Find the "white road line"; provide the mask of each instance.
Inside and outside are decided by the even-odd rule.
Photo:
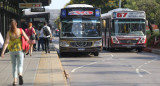
[[[136,72],[139,76],[139,77],[143,77],[143,75],[141,75],[141,74],[138,68],[137,67]]]
[[[152,73],[144,69],[142,69],[140,70],[144,71],[149,74],[153,74]]]
[[[153,74],[152,73],[144,69],[141,68],[145,65],[147,65],[155,61],[156,59],[157,61],[157,57],[155,57],[155,59],[147,62],[141,65],[136,68],[136,73],[137,73],[139,77],[143,77],[144,76],[140,73],[140,69],[141,70],[149,74]]]
[[[75,72],[77,70],[89,65],[96,64],[98,62],[93,62],[91,63],[90,63],[86,65],[81,66],[73,69],[71,72]]]
[[[89,65],[92,65],[98,63],[98,62],[93,62],[86,65],[81,66],[73,69],[72,69],[72,71],[71,71],[72,73],[79,69],[83,68],[84,67]],[[107,60],[111,60],[114,56],[111,54],[111,57],[108,59]],[[101,60],[101,63],[102,61],[106,61],[106,60]],[[99,61],[100,62],[100,61]]]

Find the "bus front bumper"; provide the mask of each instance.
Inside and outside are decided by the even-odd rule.
[[[64,47],[60,47],[60,52],[84,52],[88,53],[93,52],[100,52],[102,49],[102,47],[98,47],[84,48],[72,48]]]
[[[143,44],[130,45],[123,45],[119,44],[115,44],[111,46],[113,47],[111,48],[130,48],[134,49],[139,48],[145,48],[147,46]]]

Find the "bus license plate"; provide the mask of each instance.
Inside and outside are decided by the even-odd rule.
[[[86,49],[84,48],[78,48],[78,51],[84,51]]]
[[[127,46],[127,48],[131,48],[131,46]]]

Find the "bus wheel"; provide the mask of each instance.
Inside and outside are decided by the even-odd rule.
[[[61,57],[65,54],[62,52],[60,52],[59,55]]]
[[[98,56],[99,54],[99,52],[94,52],[94,56]]]
[[[138,48],[140,49],[137,49],[138,52],[142,52],[142,48]]]
[[[106,50],[106,47],[103,47],[103,50]]]
[[[110,53],[111,52],[114,52],[116,50],[113,48],[109,48]]]

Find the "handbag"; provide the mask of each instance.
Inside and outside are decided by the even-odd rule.
[[[30,40],[35,40],[36,39],[35,34],[34,35],[32,31],[31,33],[32,33],[30,37]],[[33,32],[33,27],[32,30]]]
[[[24,52],[28,52],[29,50],[29,44],[26,40],[22,34],[22,28],[20,28],[21,35],[22,41],[22,48]]]

